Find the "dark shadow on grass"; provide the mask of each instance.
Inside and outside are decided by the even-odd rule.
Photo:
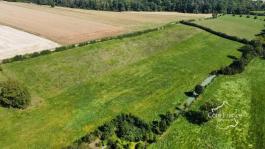
[[[208,122],[207,115],[206,116],[203,112],[193,111],[189,111],[185,113],[184,112],[184,116],[188,122],[193,123],[191,124],[201,125],[207,122]]]
[[[194,91],[187,91],[189,92],[185,92],[185,95],[189,97],[195,97],[194,93],[192,92]]]
[[[228,55],[227,57],[233,60],[238,60],[238,58],[237,57],[232,55]]]

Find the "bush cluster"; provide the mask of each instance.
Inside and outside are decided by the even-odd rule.
[[[38,56],[50,54],[52,51],[48,50],[43,50],[45,51],[30,53],[32,54],[18,55],[17,55],[12,58],[10,58],[2,60],[2,63],[9,63],[17,61],[22,61],[26,59],[31,58],[38,57]]]
[[[95,131],[86,135],[79,139],[75,141],[72,145],[66,148],[78,148],[85,143],[85,144],[89,144],[99,138],[104,145],[106,145],[110,148],[129,148],[131,142],[136,142],[135,148],[141,149],[146,148],[147,144],[156,142],[157,135],[161,134],[166,131],[172,122],[177,119],[178,115],[179,114],[168,112],[165,114],[160,115],[160,119],[151,123],[147,123],[137,117],[130,114],[122,114],[118,116],[114,119],[108,122],[101,126]]]
[[[180,23],[191,26],[196,27],[211,33],[224,38],[235,41],[245,44],[249,44],[251,42],[246,39],[242,39],[238,37],[234,36],[231,36],[224,33],[215,31],[207,27],[202,26],[194,23],[190,21],[180,21]]]
[[[204,89],[205,88],[201,85],[196,85],[194,89],[195,92],[199,95],[203,93]]]
[[[26,88],[20,84],[16,81],[10,80],[3,82],[0,83],[0,104],[5,107],[10,107],[23,109],[27,107],[30,103],[30,95]]]
[[[200,125],[207,122],[213,118],[214,118],[214,115],[218,113],[218,110],[212,110],[217,107],[218,107],[219,103],[220,102],[213,100],[211,100],[207,102],[200,106],[199,110],[197,111],[193,111],[193,110],[185,112],[184,114],[183,112],[184,117],[191,123],[195,124]]]
[[[178,114],[169,112],[165,113],[167,114],[160,115],[160,120],[158,121],[153,121],[152,124],[152,131],[156,134],[160,135],[164,133],[166,131],[173,121],[174,121],[178,118]]]
[[[68,148],[78,148],[81,144],[86,143],[88,144],[92,142],[97,138],[98,138],[107,145],[111,148],[115,148],[120,147],[126,148],[128,147],[128,143],[124,143],[124,141],[127,142],[138,142],[138,148],[145,146],[145,143],[152,143],[156,141],[156,135],[152,132],[151,127],[151,125],[142,120],[137,117],[130,114],[121,114],[114,119],[109,122],[106,123],[101,126],[95,131],[86,135],[78,140],[71,146],[67,147]]]

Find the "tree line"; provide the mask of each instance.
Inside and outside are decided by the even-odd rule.
[[[214,12],[223,13],[238,13],[236,14],[244,13],[248,13],[254,10],[265,10],[265,5],[262,0],[252,1],[254,0],[7,0],[10,1],[21,1],[30,2],[42,5],[60,6],[76,8],[112,11],[174,11],[192,13],[210,13]]]

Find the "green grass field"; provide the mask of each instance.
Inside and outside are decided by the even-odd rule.
[[[246,18],[246,16],[239,17],[238,15],[234,16],[230,15],[226,15],[224,16],[219,17],[216,19],[200,20],[196,21],[196,23],[210,28],[217,31],[225,33],[229,35],[237,36],[237,37],[249,39],[250,40],[255,38],[255,34],[256,35],[264,28],[265,22],[263,20],[260,20],[262,17],[259,17],[260,19],[254,19],[254,15],[250,18]]]
[[[198,29],[181,25],[173,25],[165,29],[134,37],[104,42],[73,49],[61,52],[30,59],[23,61],[2,65],[3,71],[0,76],[2,80],[9,77],[14,78],[26,85],[29,89],[32,96],[32,104],[27,110],[20,110],[0,108],[0,148],[60,148],[71,143],[86,133],[92,131],[98,126],[114,117],[122,112],[128,113],[129,112],[148,121],[158,118],[158,115],[172,109],[186,98],[184,92],[193,88],[195,84],[200,83],[211,71],[231,63],[232,60],[227,57],[227,55],[239,56],[241,54],[236,50],[243,45],[210,34]]]
[[[265,138],[265,119],[264,115],[265,111],[264,109],[265,103],[265,94],[263,86],[265,81],[264,75],[265,73],[265,60],[257,59],[250,63],[249,65],[244,73],[238,75],[232,76],[220,77],[211,85],[209,87],[199,100],[195,102],[191,109],[195,110],[198,109],[202,104],[209,100],[215,99],[221,102],[225,101],[228,103],[221,110],[220,116],[201,126],[189,123],[188,121],[183,118],[177,120],[167,132],[160,139],[157,144],[150,146],[150,148],[181,148],[185,149],[196,148],[213,148],[217,149],[230,148],[254,148],[252,149],[264,148],[265,144],[264,142]],[[239,122],[236,128],[226,127],[230,125],[235,125],[234,118]]]

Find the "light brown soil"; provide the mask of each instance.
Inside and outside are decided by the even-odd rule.
[[[59,7],[51,8],[47,6],[41,6],[33,4],[20,3],[16,3],[6,2],[0,1],[0,24],[6,25],[26,31],[52,40],[62,44],[71,44],[98,38],[115,35],[123,33],[147,28],[164,24],[166,23],[183,19],[202,18],[209,17],[209,15],[200,14],[196,15],[192,14],[187,14],[171,12],[115,12],[99,11],[76,9]]]

